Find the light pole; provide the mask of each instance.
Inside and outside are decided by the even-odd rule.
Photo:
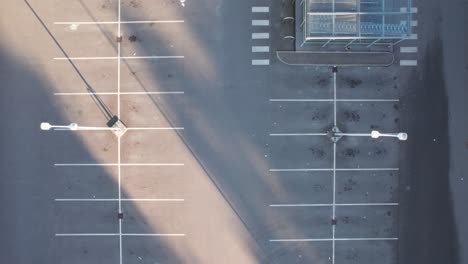
[[[108,130],[117,131],[121,129],[120,127],[94,127],[84,126],[80,126],[76,123],[72,123],[68,125],[50,125],[52,124],[46,122],[42,122],[40,125],[41,130],[69,130],[73,131],[80,130]]]
[[[364,136],[369,136],[372,138],[376,139],[380,137],[393,137],[397,138],[402,141],[403,141],[407,140],[408,136],[407,133],[399,132],[401,133],[381,133],[378,131],[374,130],[370,132],[372,133],[344,133],[338,132],[333,135],[338,136],[361,136],[366,137]]]

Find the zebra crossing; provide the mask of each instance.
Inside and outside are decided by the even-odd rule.
[[[270,36],[269,29],[270,24],[269,15],[270,10],[269,6],[254,6],[251,8],[252,16],[253,16],[251,24],[252,28],[252,33],[251,37],[252,41],[252,45],[251,49],[252,55],[251,66],[266,66],[270,64],[269,55],[270,50],[269,43]]]
[[[418,20],[411,20],[412,33],[409,39],[404,42],[407,45],[400,46],[399,51],[400,51],[400,55],[399,66],[417,66],[418,64],[417,58],[418,54],[417,40],[418,38],[417,32]],[[418,11],[417,7],[412,7],[410,10],[414,18]],[[409,8],[403,7],[399,10],[402,12],[407,12]],[[402,24],[406,24],[408,21],[402,21]],[[409,46],[413,44],[415,46]]]

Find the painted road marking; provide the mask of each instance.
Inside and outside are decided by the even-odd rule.
[[[411,20],[411,25],[414,27],[418,26],[418,21],[417,20],[413,20],[412,22]]]
[[[400,52],[403,53],[414,53],[418,52],[418,47],[400,47]]]
[[[58,167],[77,166],[119,166],[119,163],[55,163],[54,166]],[[120,166],[184,166],[184,163],[120,163]]]
[[[269,33],[252,33],[252,39],[269,39]]]
[[[299,169],[269,169],[270,172],[297,172],[306,171],[333,171],[333,168],[301,168]],[[397,171],[400,169],[398,168],[336,168],[336,171]]]
[[[269,46],[252,46],[252,52],[269,52]]]
[[[105,199],[97,198],[93,199],[93,198],[88,199],[84,199],[78,198],[79,199],[73,198],[65,198],[63,199],[54,199],[54,201],[61,202],[102,202],[115,201],[119,201],[119,199],[109,198],[111,199]],[[143,198],[142,199],[136,198],[121,198],[120,201],[138,201],[159,202],[181,202],[186,201],[183,199],[169,199],[163,198],[159,199]]]
[[[418,35],[415,33],[414,33],[410,35],[409,39],[414,40],[418,39]]]
[[[417,60],[400,60],[400,66],[417,66]]]
[[[333,204],[272,204],[268,206],[273,207],[322,207],[341,206],[390,206],[398,206],[398,203],[340,203],[337,203]]]
[[[109,60],[128,59],[126,60],[135,59],[182,59],[185,57],[183,56],[138,56],[124,57],[120,57],[116,56],[114,57],[110,56],[112,57],[55,57],[54,60]]]
[[[271,239],[268,241],[273,242],[314,242],[331,241],[335,240],[336,241],[387,241],[398,240],[398,238],[394,237],[391,237],[387,238],[331,238],[311,239]]]
[[[84,236],[151,236],[172,237],[183,237],[186,235],[184,234],[180,234],[172,233],[174,234],[168,233],[167,234],[161,233],[56,233],[55,236],[60,237]]]
[[[253,6],[252,8],[252,12],[255,13],[268,13],[269,11],[269,7],[267,6]]]
[[[270,102],[333,102],[336,100],[332,99],[269,99]],[[400,100],[398,99],[336,99],[337,102],[397,102]]]
[[[72,22],[54,22],[55,25],[89,25],[110,24],[149,24],[170,23],[184,23],[184,20],[155,20],[151,21],[147,20],[149,21],[120,21],[122,22],[116,21],[86,21],[78,22],[79,21]]]
[[[269,20],[252,20],[252,26],[269,26]]]
[[[157,95],[176,94],[184,94],[184,92],[182,91],[176,91],[172,92],[119,92],[121,93],[113,92],[72,92],[54,93],[54,95],[63,96],[70,96],[95,95],[118,95],[116,94],[125,95]]]
[[[263,65],[269,65],[269,59],[255,59],[253,60],[252,61],[252,65],[258,66]]]

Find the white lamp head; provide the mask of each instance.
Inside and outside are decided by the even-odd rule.
[[[50,123],[44,122],[43,121],[40,125],[41,130],[50,130],[51,126]]]
[[[398,133],[398,136],[397,134],[398,139],[403,141],[407,140],[408,136],[407,133]]]
[[[380,132],[378,131],[373,130],[372,132],[371,130],[371,137],[374,138],[379,138],[380,134]]]
[[[69,125],[69,129],[72,130],[77,130],[78,128],[78,124],[76,123],[72,123]]]

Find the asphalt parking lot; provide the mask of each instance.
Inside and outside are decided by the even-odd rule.
[[[373,130],[390,133],[405,132],[412,117],[400,100],[410,93],[408,81],[419,67],[402,67],[397,64],[383,68],[338,68],[336,75],[327,67],[291,67],[277,62],[274,51],[285,45],[277,30],[281,23],[275,15],[280,6],[261,0],[252,2],[211,0],[197,1],[103,0],[31,1],[12,7],[11,19],[24,18],[18,29],[25,33],[28,42],[8,31],[12,44],[4,46],[2,51],[9,87],[8,111],[19,105],[25,106],[4,122],[19,123],[7,136],[22,136],[25,140],[19,144],[11,142],[4,148],[12,150],[4,173],[19,175],[13,181],[23,188],[5,188],[5,193],[15,201],[4,209],[17,213],[11,221],[17,228],[7,234],[17,246],[4,257],[11,262],[66,263],[351,263],[401,263],[400,244],[402,222],[406,223],[409,186],[400,166],[408,157],[401,147],[408,142],[383,137],[374,140],[368,136],[344,136],[334,143],[327,134],[334,125],[345,133],[369,133]],[[128,129],[121,137],[110,131],[39,131],[41,121],[63,126],[73,122],[82,126],[105,127],[110,114],[118,116]],[[254,39],[252,33],[267,33],[269,38]]]

